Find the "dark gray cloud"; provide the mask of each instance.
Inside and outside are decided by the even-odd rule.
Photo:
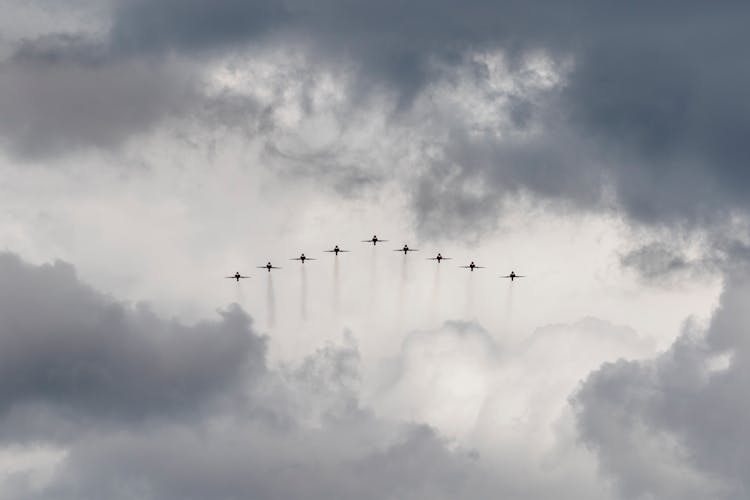
[[[43,487],[22,475],[4,478],[3,498],[142,498],[147,499],[322,498],[491,498],[488,477],[474,453],[453,449],[428,426],[379,419],[359,403],[359,351],[349,336],[341,346],[329,344],[292,366],[270,371],[265,362],[265,339],[254,333],[250,318],[237,307],[230,307],[217,321],[206,321],[190,326],[160,318],[145,306],[129,307],[82,284],[68,263],[33,266],[8,253],[0,255],[0,433],[5,443],[63,445],[67,453]]]
[[[476,477],[476,459],[467,453],[453,453],[428,427],[403,425],[394,435],[371,435],[365,425],[378,426],[378,421],[364,421],[355,426],[279,433],[247,425],[232,427],[223,432],[212,430],[199,434],[188,428],[161,429],[158,433],[134,434],[115,434],[89,440],[74,449],[51,484],[41,492],[20,488],[16,494],[5,498],[74,499],[114,498],[173,499],[230,499],[243,498],[270,499],[306,498],[315,500],[340,497],[369,499],[396,498],[424,499],[475,498],[492,498],[492,494]]]
[[[56,155],[65,155],[92,147],[111,150],[135,134],[145,132],[167,116],[183,115],[188,110],[182,105],[197,97],[194,76],[184,67],[162,61],[127,59],[112,60],[107,46],[101,42],[75,35],[58,35],[21,43],[13,57],[0,63],[0,113],[4,118],[0,124],[0,135],[5,138],[8,148],[19,156],[46,159]]]
[[[711,273],[719,273],[722,266],[726,264],[727,255],[717,248],[704,249],[699,256],[691,258],[685,254],[681,247],[686,247],[685,243],[678,240],[670,243],[659,241],[649,243],[624,253],[620,257],[620,262],[623,267],[633,270],[644,282],[659,285],[671,285],[682,280],[691,279]]]
[[[197,68],[184,72],[169,62],[173,54],[196,63],[251,47],[293,46],[317,66],[351,75],[348,108],[366,107],[370,93],[391,96],[394,112],[389,119],[402,126],[414,119],[431,123],[423,140],[443,153],[426,159],[424,174],[409,179],[417,219],[426,234],[466,227],[469,220],[481,227],[493,224],[503,198],[530,194],[579,209],[622,208],[636,220],[649,223],[710,224],[722,219],[728,210],[747,211],[748,162],[750,150],[743,134],[750,124],[750,73],[744,58],[749,36],[743,22],[750,9],[744,2],[726,2],[708,9],[703,2],[630,2],[627,7],[584,0],[562,4],[550,1],[390,2],[220,1],[122,0],[113,5],[111,23],[93,53],[68,35],[45,37],[22,44],[0,70],[0,111],[6,118],[2,132],[12,149],[26,153],[60,151],[85,145],[111,147],[175,113],[201,109],[203,96],[185,84],[201,74]],[[523,74],[528,58],[543,52],[553,63],[570,63],[559,86],[545,92],[512,91],[503,96],[508,102],[499,113],[506,114],[510,126],[502,135],[465,133],[472,125],[459,117],[430,112],[410,117],[415,102],[436,82],[450,82],[459,67],[487,81],[489,73],[469,57],[481,51],[501,51],[508,57],[510,74]],[[372,177],[329,166],[337,161],[324,161],[325,179],[340,177],[340,186]],[[480,183],[482,190],[466,188]]]
[[[745,498],[750,490],[746,472],[750,464],[750,407],[743,395],[750,365],[746,326],[750,323],[747,310],[750,288],[746,269],[736,269],[721,297],[720,305],[705,332],[690,324],[669,350],[655,359],[647,361],[608,363],[590,376],[575,397],[579,429],[584,440],[598,452],[602,468],[616,478],[621,489],[629,498]]]
[[[127,306],[97,292],[79,281],[70,265],[59,262],[52,265],[32,266],[7,253],[0,255],[0,425],[0,434],[5,441],[44,438],[64,438],[66,433],[82,431],[81,421],[104,421],[133,422],[155,417],[178,417],[199,411],[239,384],[260,376],[265,372],[265,340],[252,330],[250,318],[236,306],[222,312],[219,321],[206,321],[190,326],[158,317],[145,305]]]

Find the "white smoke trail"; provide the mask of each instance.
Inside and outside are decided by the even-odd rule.
[[[300,265],[301,273],[301,290],[300,301],[301,299],[300,307],[300,311],[302,320],[305,321],[307,320],[307,273],[305,264]]]
[[[405,299],[405,293],[407,278],[407,257],[406,253],[403,254],[401,265],[401,277],[399,287],[399,291],[397,297],[397,309],[396,320],[399,325],[402,319]]]
[[[439,303],[440,299],[440,289],[441,265],[437,264],[435,267],[433,283],[433,287],[431,296],[429,308],[429,317],[432,322],[434,322],[437,320]]]
[[[340,306],[340,278],[339,261],[337,256],[334,257],[333,282],[333,306],[334,312],[337,316],[339,314]]]
[[[466,319],[469,320],[473,319],[474,315],[474,286],[475,288],[474,279],[474,272],[468,272],[469,275],[467,279],[467,296],[466,309]]]
[[[508,285],[506,295],[506,323],[507,335],[512,337],[513,330],[513,326],[512,322],[513,318],[513,288],[514,290],[513,282],[508,278]]]
[[[275,296],[273,282],[273,275],[270,273],[268,273],[267,286],[267,312],[268,324],[269,328],[275,328]]]
[[[245,293],[244,289],[241,283],[242,282],[237,282],[236,285],[235,298],[235,302],[244,308],[245,306],[245,299],[246,301]]]
[[[368,293],[369,300],[365,305],[365,307],[371,317],[373,316],[378,317],[377,290],[378,286],[377,265],[377,251],[375,246],[373,245],[371,249],[370,262],[370,278],[369,295]]]

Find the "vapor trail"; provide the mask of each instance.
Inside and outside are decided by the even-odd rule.
[[[508,282],[508,289],[506,293],[506,321],[507,335],[512,335],[513,304],[513,290],[514,286],[511,280],[507,280]]]
[[[405,291],[407,279],[407,256],[405,253],[402,258],[401,267],[401,278],[399,286],[399,292],[397,298],[398,301],[397,306],[397,313],[396,318],[399,323],[402,318],[403,310],[403,306],[405,299]]]
[[[365,306],[370,315],[377,315],[377,253],[374,244],[371,249],[370,264],[370,276],[369,297],[369,301]]]
[[[273,275],[270,273],[268,273],[267,286],[267,306],[268,310],[267,312],[268,322],[269,328],[275,328],[275,296],[273,282]]]
[[[301,271],[301,290],[300,301],[301,299],[300,307],[301,317],[303,320],[307,320],[307,274],[306,267],[303,263],[300,267]]]
[[[333,305],[334,311],[337,315],[339,313],[340,305],[340,279],[339,262],[338,257],[334,257],[334,262],[333,285]]]
[[[436,320],[438,309],[440,289],[440,279],[441,273],[440,271],[441,265],[439,264],[435,266],[432,292],[430,302],[429,316],[431,320]]]
[[[240,283],[237,283],[235,294],[235,302],[240,305],[244,307],[245,303],[245,296],[244,289]]]
[[[466,319],[472,319],[474,314],[474,283],[473,272],[468,272],[469,275],[467,281],[467,291],[466,314]]]

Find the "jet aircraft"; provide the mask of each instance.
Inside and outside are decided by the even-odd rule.
[[[473,272],[474,269],[479,268],[484,268],[484,266],[477,266],[472,260],[471,263],[467,266],[460,266],[458,267],[470,269]]]
[[[289,260],[297,260],[302,262],[302,264],[304,264],[306,260],[316,260],[318,259],[310,258],[306,257],[304,253],[303,253],[297,258],[293,258]]]
[[[244,276],[242,275],[238,272],[236,272],[235,275],[229,276],[224,277],[230,279],[234,279],[238,282],[242,279],[250,278],[250,276]]]
[[[505,276],[500,276],[503,278],[510,278],[512,282],[515,278],[519,278],[526,277],[522,275],[518,275],[513,271],[512,270],[510,274]]]
[[[385,242],[389,240],[387,240],[377,239],[379,238],[375,235],[373,235],[373,237],[371,239],[367,240],[362,240],[362,242],[371,243],[374,245],[375,245],[379,242]]]
[[[257,266],[257,268],[263,269],[267,269],[269,273],[271,270],[272,269],[281,269],[281,267],[277,267],[272,265],[270,261],[264,266]]]
[[[337,245],[331,250],[325,250],[325,252],[333,253],[337,256],[338,254],[344,252],[342,253],[351,252],[349,251],[340,249],[338,245]]]
[[[404,248],[393,250],[399,252],[403,252],[405,256],[408,252],[413,251],[420,251],[417,249],[412,249],[408,247],[409,246],[405,244],[403,247]]]
[[[443,257],[439,252],[436,257],[428,258],[426,259],[429,260],[435,260],[439,263],[443,260],[451,260],[451,258],[447,257]]]

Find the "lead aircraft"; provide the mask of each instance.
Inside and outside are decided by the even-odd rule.
[[[385,240],[377,239],[379,238],[375,235],[373,235],[373,236],[371,239],[367,240],[362,240],[362,242],[371,243],[374,245],[375,245],[379,242],[385,242],[389,240]]]

